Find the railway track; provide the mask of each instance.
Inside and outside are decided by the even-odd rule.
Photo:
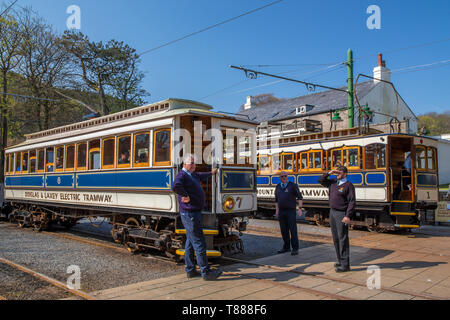
[[[65,284],[57,280],[30,269],[21,265],[15,263],[9,260],[0,257],[0,263],[8,265],[22,272],[29,274],[34,277],[38,279],[46,282],[52,285],[79,297],[85,300],[97,300],[94,297],[80,290],[70,288]],[[2,297],[4,301],[7,298]]]

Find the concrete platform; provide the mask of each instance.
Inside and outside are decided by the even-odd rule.
[[[199,278],[187,279],[184,273],[174,276],[91,293],[98,299],[131,300],[239,300],[243,299],[260,300],[277,300],[365,299],[400,300],[423,299],[450,299],[450,234],[431,235],[425,234],[405,235],[366,233],[368,235],[351,240],[351,257],[352,271],[347,273],[336,273],[334,269],[335,250],[331,243],[322,244],[300,250],[299,256],[292,256],[288,253],[262,258],[246,263],[237,263],[223,268],[225,274],[217,281],[207,282]],[[368,274],[367,268],[373,265],[379,266],[381,273],[381,289],[371,289],[367,287],[367,280],[373,274]]]

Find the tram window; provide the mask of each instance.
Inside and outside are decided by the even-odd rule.
[[[261,172],[265,172],[270,171],[270,160],[269,156],[265,156],[265,155],[263,156],[259,156],[259,171]]]
[[[332,153],[332,163],[331,167],[333,168],[337,168],[343,165],[342,156],[342,150],[340,149],[338,150],[333,150]]]
[[[28,160],[29,156],[28,152],[23,152],[22,155],[22,172],[24,173],[28,172]]]
[[[98,170],[101,168],[101,164],[100,157],[101,159],[100,150],[100,140],[94,140],[89,142],[89,170]]]
[[[40,172],[44,172],[45,168],[45,158],[44,160],[45,154],[45,149],[40,149],[42,150],[38,150],[37,168],[37,171]]]
[[[295,171],[294,162],[294,154],[292,153],[286,153],[288,154],[283,154],[283,170],[290,171]]]
[[[8,174],[9,172],[9,163],[10,155],[8,154],[9,155],[5,155],[5,174]]]
[[[424,147],[419,146],[417,147],[416,148],[416,165],[417,169],[426,169],[426,151]]]
[[[79,143],[81,144],[77,144],[77,170],[80,171],[86,170],[87,165],[86,167],[87,158],[86,160],[87,154],[87,143]]]
[[[114,168],[115,143],[115,139],[114,138],[110,138],[108,139],[104,139],[103,142],[102,150],[103,154],[102,161],[102,167],[103,169]]]
[[[427,169],[431,170],[435,170],[436,168],[436,149],[434,148],[429,148],[431,147],[427,148]]]
[[[10,168],[9,172],[12,174],[14,174],[14,162],[15,156],[16,155],[12,154],[10,156],[9,166],[10,166],[9,170]]]
[[[305,170],[308,169],[308,154],[306,153],[302,153],[301,155],[300,164],[301,170]]]
[[[308,167],[309,169],[313,169],[314,167],[314,153],[308,153]]]
[[[118,147],[117,149],[118,157],[117,163],[119,168],[123,168],[130,167],[131,161],[130,163],[131,143],[131,137],[130,135],[126,135],[118,138]]]
[[[61,171],[63,170],[64,160],[64,147],[57,147],[56,150],[56,171]]]
[[[384,144],[380,144],[376,143],[378,144],[373,144],[365,146],[365,169],[369,170],[374,169],[385,168],[386,166],[385,155],[385,146]]]
[[[239,156],[238,159],[237,164],[249,164],[250,162],[250,153],[251,137],[247,136],[243,136],[245,137],[239,137],[238,142],[239,140],[239,148],[238,152]]]
[[[139,133],[134,135],[134,166],[138,167],[142,167],[149,166],[149,159],[150,141],[150,137],[149,133]]]
[[[171,134],[171,129],[162,129],[164,130],[155,131],[154,136],[154,166],[169,166],[171,159],[170,149],[171,145],[171,140],[170,142]]]
[[[54,148],[47,148],[46,151],[46,172],[54,172]]]
[[[322,169],[322,165],[321,160],[322,156],[322,152],[314,152],[314,168],[317,169]]]
[[[272,156],[272,173],[275,174],[277,173],[277,171],[281,170],[281,166],[280,155],[277,154]]]
[[[350,168],[360,168],[359,157],[359,148],[351,148],[346,150],[347,156],[347,166]]]
[[[16,163],[15,167],[15,171],[16,173],[20,173],[21,171],[21,155],[20,153],[16,153],[15,156],[15,163]]]
[[[75,166],[75,146],[73,145],[68,145],[70,146],[66,146],[66,164],[65,169],[66,171],[71,170],[73,170]]]
[[[31,152],[30,150],[30,173],[35,173],[36,171],[36,167],[37,163],[36,158],[36,150],[32,150]]]

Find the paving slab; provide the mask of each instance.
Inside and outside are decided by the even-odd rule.
[[[100,299],[124,299],[193,300],[272,299],[292,300],[327,299],[341,298],[384,300],[424,299],[428,296],[445,299],[450,299],[450,245],[445,244],[450,240],[450,236],[428,236],[418,235],[414,238],[393,234],[368,234],[352,241],[351,254],[352,271],[347,273],[338,273],[334,272],[335,250],[333,244],[327,243],[301,249],[299,255],[280,254],[253,260],[248,263],[238,263],[223,267],[224,275],[217,281],[207,282],[199,278],[187,280],[184,273],[170,277],[144,282],[123,287],[90,293]],[[365,284],[369,276],[367,269],[371,264],[381,267],[381,290],[369,290]]]

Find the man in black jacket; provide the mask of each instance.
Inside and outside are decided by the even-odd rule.
[[[299,201],[299,208],[298,213],[300,217],[302,214],[302,200],[303,198],[297,184],[289,181],[286,172],[282,171],[280,174],[281,183],[278,184],[275,190],[276,210],[276,215],[279,219],[280,227],[284,244],[282,250],[278,251],[278,253],[284,253],[290,251],[290,247],[292,246],[291,255],[298,255],[299,245],[298,234],[296,218],[297,214],[296,205],[297,207],[297,198]]]
[[[345,272],[350,271],[350,260],[349,258],[350,252],[348,232],[348,226],[355,207],[355,189],[352,183],[346,180],[348,171],[345,166],[341,166],[337,170],[333,170],[319,178],[319,183],[323,186],[330,189],[329,190],[330,212],[329,219],[338,262],[335,264],[336,272]],[[336,175],[338,179],[329,179],[329,175]]]

